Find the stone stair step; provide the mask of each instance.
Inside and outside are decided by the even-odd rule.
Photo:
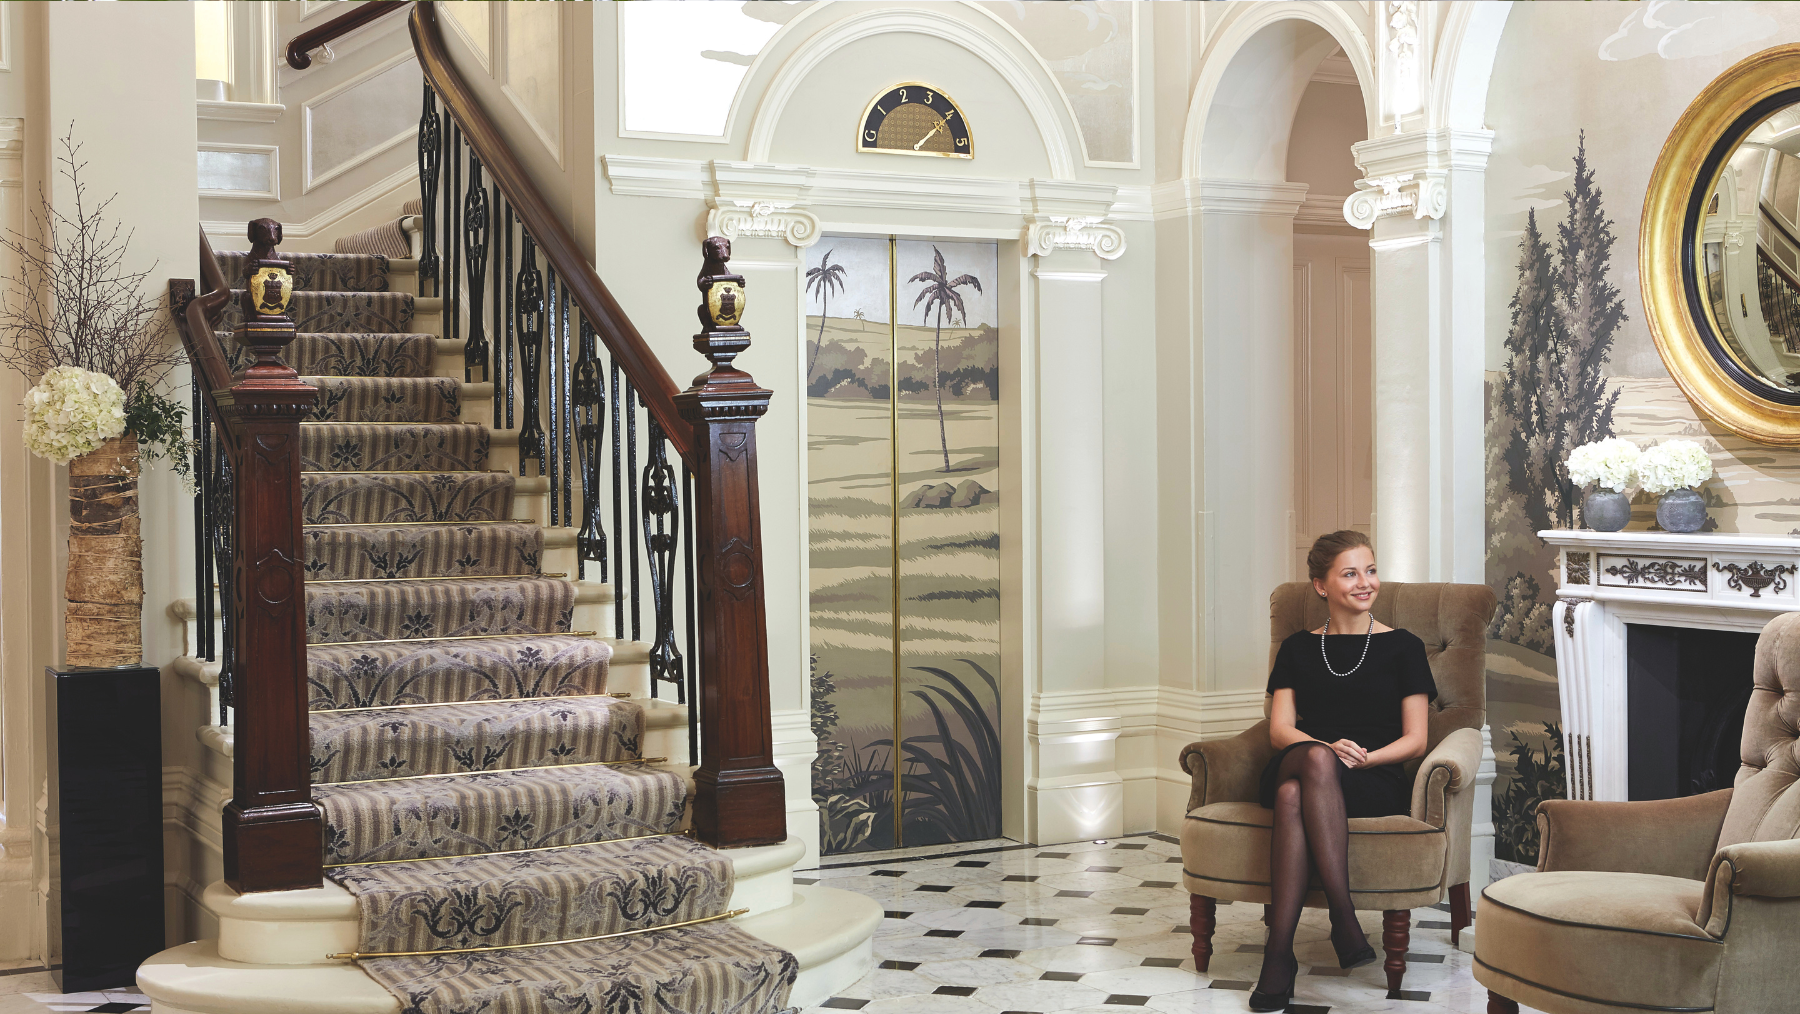
[[[514,520],[514,496],[524,491],[542,496],[544,481],[523,479],[504,472],[446,470],[414,472],[316,472],[302,475],[302,523],[306,525],[361,524],[412,524],[424,522],[486,522]]]
[[[317,784],[400,778],[412,776],[628,760],[639,756],[644,733],[644,708],[638,703],[605,696],[573,697],[551,703],[535,701],[496,701],[421,707],[314,713],[310,718],[313,782]]]
[[[604,842],[554,850],[339,868],[328,876],[356,896],[361,926],[359,952],[408,952],[551,942],[673,924],[724,914],[733,894],[733,860],[680,834],[629,841]]]
[[[306,590],[308,645],[374,640],[442,638],[529,633],[568,633],[577,591],[576,584],[552,577],[492,577],[461,580],[401,580],[358,582],[343,584],[307,583]]]
[[[320,396],[309,417],[310,421],[366,422],[370,421],[454,424],[460,422],[463,384],[451,377],[364,377],[302,376],[303,381],[320,390]]]
[[[533,575],[541,572],[545,547],[544,530],[536,524],[503,522],[480,524],[353,525],[305,528],[302,535],[306,555],[304,564],[307,581],[388,579],[488,575]]]
[[[680,774],[646,764],[588,765],[408,778],[314,787],[313,796],[324,812],[323,855],[327,865],[480,854],[630,838],[680,830],[688,786]]]
[[[311,645],[308,650],[309,707],[313,711],[601,694],[607,692],[611,646],[598,638],[563,635],[368,644]]]
[[[303,471],[477,471],[486,469],[490,443],[488,430],[480,425],[459,423],[429,424],[321,422],[301,424],[300,441]]]

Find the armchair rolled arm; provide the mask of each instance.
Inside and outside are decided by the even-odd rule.
[[[1412,817],[1438,827],[1444,827],[1451,807],[1451,799],[1473,785],[1481,757],[1481,737],[1477,730],[1464,728],[1452,731],[1423,759],[1415,776],[1412,792]]]
[[[1708,863],[1715,850],[1732,790],[1723,789],[1708,793],[1665,800],[1621,802],[1546,800],[1539,804],[1537,819],[1540,835],[1539,872],[1582,871],[1644,873],[1700,880],[1708,875]]]
[[[1751,897],[1780,899],[1800,897],[1800,839],[1740,843],[1722,848],[1713,856],[1697,919],[1713,937],[1723,937],[1728,928],[1734,899]]]
[[[1249,802],[1257,799],[1262,771],[1275,753],[1269,737],[1269,722],[1265,719],[1234,738],[1191,743],[1183,751],[1180,758],[1181,767],[1193,778],[1188,812],[1217,802]]]

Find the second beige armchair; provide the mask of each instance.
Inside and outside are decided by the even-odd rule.
[[[1351,896],[1358,909],[1384,911],[1383,942],[1390,991],[1401,989],[1411,925],[1410,910],[1451,900],[1453,938],[1469,921],[1468,891],[1473,788],[1481,752],[1480,730],[1485,720],[1485,657],[1487,629],[1496,599],[1484,585],[1386,583],[1372,611],[1380,622],[1410,631],[1424,641],[1439,696],[1431,705],[1427,756],[1414,764],[1411,814],[1349,820],[1349,871]],[[1266,720],[1233,739],[1193,743],[1180,758],[1194,785],[1182,834],[1184,884],[1190,893],[1194,957],[1199,971],[1209,967],[1216,900],[1270,903],[1269,850],[1273,812],[1256,803],[1261,772],[1274,754]],[[1271,656],[1288,635],[1323,624],[1327,608],[1308,582],[1282,584],[1271,597]],[[1325,907],[1324,895],[1316,889],[1308,895],[1307,907]]]

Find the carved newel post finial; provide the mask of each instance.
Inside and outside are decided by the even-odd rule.
[[[246,378],[255,381],[290,381],[297,374],[281,360],[281,352],[295,337],[295,325],[288,312],[293,293],[292,264],[275,250],[282,237],[281,223],[265,218],[249,222],[248,237],[252,245],[248,258],[246,286],[242,298],[243,323],[237,333],[237,340],[256,356],[256,361],[246,369]]]
[[[696,283],[703,297],[698,311],[702,331],[694,336],[694,346],[712,365],[674,400],[683,419],[693,428],[688,462],[696,476],[695,520],[701,644],[700,697],[701,765],[697,772],[693,827],[700,840],[720,847],[774,844],[786,839],[783,777],[774,764],[754,424],[767,411],[771,394],[733,363],[750,345],[750,336],[741,323],[745,307],[744,277],[729,272],[730,245],[724,237],[713,236],[703,244],[704,263]]]

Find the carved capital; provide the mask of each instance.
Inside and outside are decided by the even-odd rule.
[[[816,216],[788,201],[728,199],[714,197],[707,199],[711,208],[706,219],[706,231],[709,236],[716,235],[732,239],[747,237],[782,238],[796,248],[806,248],[816,243],[820,235],[820,224]]]
[[[1117,226],[1106,224],[1103,216],[1032,216],[1027,226],[1025,237],[1030,254],[1042,257],[1063,249],[1086,250],[1105,260],[1117,259],[1125,252],[1125,236]]]
[[[1356,181],[1357,191],[1347,198],[1344,205],[1344,217],[1352,225],[1361,229],[1370,228],[1377,219],[1407,214],[1416,219],[1440,219],[1447,209],[1448,194],[1445,176],[1437,172],[1411,172],[1395,175],[1366,178]]]

